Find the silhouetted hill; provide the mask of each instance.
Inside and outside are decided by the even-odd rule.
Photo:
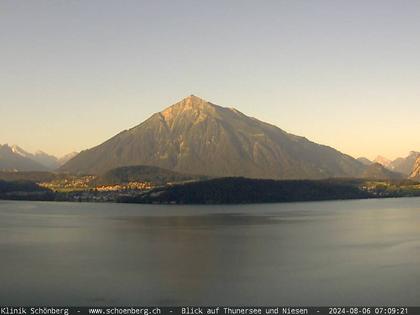
[[[370,196],[368,193],[359,189],[355,181],[341,181],[321,180],[317,181],[299,180],[291,180],[283,181],[240,178],[219,178],[211,180],[182,184],[154,190],[133,198],[121,198],[120,202],[161,203],[194,204],[225,204],[248,203],[277,202],[306,201],[365,198]]]
[[[42,182],[46,182],[51,181],[57,179],[61,177],[65,177],[67,175],[61,175],[49,172],[34,171],[34,172],[29,171],[17,172],[4,172],[0,171],[0,180],[9,181],[25,181],[38,182],[36,183]]]
[[[0,180],[0,194],[2,194],[14,192],[30,192],[43,191],[47,191],[47,189],[40,187],[36,184],[30,181],[6,181]]]

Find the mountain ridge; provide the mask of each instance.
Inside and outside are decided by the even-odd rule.
[[[374,162],[366,168],[367,169],[363,172],[362,177],[367,179],[384,180],[392,180],[403,179],[405,175],[390,170],[380,163],[378,162]]]
[[[408,176],[412,173],[416,160],[420,155],[420,152],[414,151],[410,151],[408,156],[404,158],[401,157],[394,160],[391,163],[388,167],[390,169],[397,172],[402,173]]]
[[[37,150],[36,152],[32,153],[15,144],[13,145],[6,144],[2,145],[0,144],[1,153],[0,158],[0,171],[53,171],[57,169],[62,165],[72,158],[77,155],[77,152],[72,152],[59,158],[53,155],[47,153],[41,150]]]
[[[34,153],[31,153],[25,150],[19,146],[17,145],[12,145],[11,147],[13,152],[14,152],[26,158],[28,158],[44,166],[48,169],[51,170],[57,169],[60,165],[58,162],[58,158],[54,156],[44,152],[45,151],[38,150]]]
[[[7,144],[3,145],[0,145],[0,171],[7,171],[11,172],[20,171],[45,171],[49,169],[41,164],[21,154],[23,152],[17,152],[16,147],[15,149]]]

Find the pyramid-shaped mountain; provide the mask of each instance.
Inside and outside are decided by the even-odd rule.
[[[330,147],[314,143],[303,137],[292,135],[275,126],[247,116],[235,109],[218,106],[192,95],[161,112],[155,114],[139,125],[129,130],[124,131],[98,146],[82,152],[63,166],[62,171],[77,173],[99,174],[117,167],[135,165],[151,165],[183,173],[217,176],[240,176],[256,178],[293,179],[309,179],[333,177],[350,177],[359,176],[365,168],[359,161]]]

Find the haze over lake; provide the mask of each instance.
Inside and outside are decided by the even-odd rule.
[[[0,295],[2,304],[9,305],[191,305],[357,305],[417,305],[420,298],[420,198],[391,199],[224,206],[177,206],[122,204],[25,202],[0,201]]]

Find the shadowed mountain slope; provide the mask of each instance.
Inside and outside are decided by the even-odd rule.
[[[364,157],[360,157],[356,159],[358,160],[358,161],[367,166],[374,164],[372,163],[375,163],[370,160]]]
[[[332,177],[350,177],[359,176],[366,167],[357,160],[330,147],[314,143],[303,137],[290,134],[275,126],[245,115],[235,109],[218,106],[192,95],[161,112],[155,114],[139,125],[129,130],[124,131],[98,146],[82,152],[63,166],[60,171],[80,173],[100,174],[118,166],[145,165],[156,166],[183,173],[220,177],[231,176],[241,176],[255,178],[294,179],[312,179]]]

